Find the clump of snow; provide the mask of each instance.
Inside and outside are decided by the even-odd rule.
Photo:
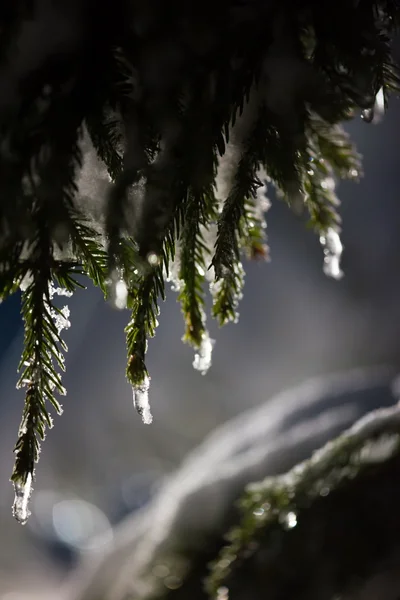
[[[151,424],[153,419],[151,412],[149,400],[149,395],[150,379],[147,375],[141,384],[137,384],[133,386],[133,403],[135,408],[141,417],[144,424]]]
[[[212,362],[212,352],[215,340],[211,339],[208,332],[204,332],[200,346],[194,357],[193,366],[196,370],[200,371],[202,375],[206,374],[210,367]]]
[[[343,273],[340,267],[340,262],[343,248],[338,231],[333,228],[329,228],[325,234],[320,237],[320,242],[324,250],[324,260],[323,271],[328,276],[338,280],[342,278]]]

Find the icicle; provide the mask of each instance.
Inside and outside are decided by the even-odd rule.
[[[383,87],[381,87],[377,94],[375,99],[374,110],[374,117],[373,121],[375,125],[376,124],[380,122],[383,118],[385,111],[385,100]]]
[[[323,271],[328,276],[338,280],[342,278],[343,273],[340,267],[340,261],[343,249],[339,234],[335,229],[329,228],[325,235],[320,236],[320,242],[324,250],[324,260]]]
[[[127,304],[128,291],[125,282],[116,269],[112,271],[112,272],[108,282],[109,296],[112,306],[120,310],[125,309]]]
[[[209,337],[208,332],[203,333],[201,344],[197,352],[194,357],[193,366],[196,370],[200,371],[202,375],[206,374],[210,367],[212,362],[212,352],[215,341]]]
[[[153,419],[150,408],[149,399],[148,393],[150,385],[150,378],[146,375],[144,380],[141,384],[133,385],[133,403],[135,408],[141,417],[144,424],[151,424]]]
[[[217,593],[216,600],[228,600],[229,598],[229,589],[225,586],[220,586],[222,587],[218,588]]]
[[[30,512],[28,507],[29,501],[32,491],[32,473],[29,472],[26,480],[25,484],[18,482],[14,482],[15,496],[12,511],[13,509],[13,515],[19,523],[23,525],[26,523],[30,515]]]
[[[375,100],[373,107],[368,108],[362,111],[361,118],[367,123],[371,123],[378,124],[382,119],[384,115],[385,109],[385,100],[383,87],[381,87],[376,95]]]

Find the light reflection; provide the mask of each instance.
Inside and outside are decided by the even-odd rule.
[[[98,549],[111,543],[113,539],[113,532],[109,521],[104,513],[97,507],[90,503],[80,499],[61,500],[53,506],[52,515],[52,521],[55,532],[58,538],[67,545],[80,551],[85,551]]]

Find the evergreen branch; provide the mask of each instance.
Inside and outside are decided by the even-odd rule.
[[[265,232],[266,226],[265,220],[263,214],[267,207],[260,204],[260,200],[257,193],[256,197],[251,197],[246,199],[245,208],[245,214],[243,218],[243,225],[242,227],[243,233],[240,243],[249,260],[258,259],[269,260],[269,249],[266,243],[266,236]]]
[[[125,329],[127,342],[128,362],[126,372],[127,380],[132,384],[134,405],[145,423],[151,423],[152,418],[149,406],[148,393],[150,378],[145,362],[145,357],[147,350],[148,338],[154,337],[156,328],[158,324],[157,317],[159,313],[158,302],[158,296],[165,300],[164,280],[162,269],[159,265],[148,274],[143,276],[136,290],[130,290],[132,310],[131,318]]]
[[[204,295],[203,286],[207,267],[206,260],[208,249],[205,244],[204,235],[202,229],[207,227],[208,223],[215,217],[214,199],[211,191],[198,193],[191,192],[188,202],[185,217],[185,224],[182,232],[181,245],[179,278],[181,282],[181,286],[178,300],[180,300],[186,326],[183,340],[189,343],[195,348],[199,349],[206,333],[204,307]]]
[[[350,140],[349,136],[340,125],[332,125],[326,122],[315,114],[310,114],[309,129],[310,158],[315,159],[319,157],[323,157],[323,161],[319,163],[322,170],[324,162],[329,163],[330,167],[337,176],[342,179],[359,179],[362,175],[361,157],[357,152]],[[330,175],[326,169],[326,176]]]
[[[111,114],[111,109],[107,110],[104,110],[88,115],[85,122],[92,142],[97,154],[106,166],[110,177],[112,181],[116,181],[122,172],[123,166],[123,161],[122,154],[120,150],[122,146],[122,141],[121,122],[116,118],[107,118],[107,112]]]
[[[240,260],[240,248],[239,241],[245,234],[243,227],[246,211],[246,198],[256,195],[257,189],[261,184],[256,175],[257,169],[263,161],[265,152],[264,139],[260,139],[259,133],[264,116],[264,111],[261,111],[256,121],[251,134],[245,142],[245,148],[241,156],[232,188],[224,204],[218,223],[218,230],[214,256],[211,262],[215,272],[215,282],[211,287],[213,298],[213,316],[217,318],[221,326],[237,319],[237,306],[241,297],[244,278],[243,269]]]
[[[17,291],[22,281],[29,271],[29,266],[28,262],[21,259],[23,245],[20,241],[12,245],[8,244],[0,250],[0,303]]]
[[[293,581],[296,570],[291,571],[287,587],[284,580],[289,571],[276,566],[285,567],[289,555],[294,556],[315,524],[314,518],[318,512],[319,527],[332,516],[333,498],[342,495],[341,506],[350,506],[352,514],[356,514],[359,507],[357,496],[363,494],[362,477],[366,485],[364,489],[374,485],[374,476],[379,473],[379,461],[394,466],[392,473],[397,472],[400,454],[399,415],[397,407],[376,411],[374,420],[369,418],[361,420],[353,427],[314,453],[312,457],[297,465],[287,473],[248,485],[239,503],[241,514],[240,523],[232,528],[225,537],[227,544],[221,550],[217,559],[210,566],[210,574],[206,581],[206,588],[211,597],[215,597],[221,586],[233,586],[242,577],[248,563],[259,549],[272,545],[276,549],[263,555],[263,571],[272,597],[277,597],[272,591],[278,589],[286,595],[288,591],[293,589]],[[354,580],[354,562],[351,557],[336,576],[334,595],[342,593],[344,584]],[[304,582],[304,565],[298,568],[296,580]],[[385,455],[375,454],[376,449],[384,446],[389,449]],[[299,545],[293,546],[293,538],[296,534]],[[369,576],[370,572],[368,565],[363,565]],[[312,560],[308,567],[312,569]]]
[[[108,256],[101,243],[100,235],[91,227],[87,223],[85,219],[76,208],[69,207],[68,213],[69,219],[68,224],[68,228],[72,245],[72,249],[74,254],[82,264],[84,271],[90,278],[94,284],[100,288],[104,295],[107,293],[106,284]]]
[[[339,125],[331,125],[316,115],[311,113],[307,128],[307,150],[302,154],[303,160],[303,179],[304,201],[310,215],[310,226],[314,228],[318,234],[323,236],[331,229],[338,230],[340,218],[337,212],[339,201],[335,193],[335,187],[334,174],[343,179],[348,178],[358,180],[362,173],[361,158],[349,140],[348,136]]]
[[[134,295],[132,302],[132,312],[131,319],[126,328],[128,353],[129,358],[133,356],[143,363],[143,371],[139,369],[136,373],[134,368],[126,372],[127,376],[132,385],[142,383],[144,375],[148,375],[147,371],[144,366],[144,360],[147,349],[147,339],[154,337],[156,328],[158,326],[157,317],[159,313],[158,302],[158,297],[165,301],[165,296],[164,281],[161,267],[159,265],[147,275],[143,276],[136,290],[129,293]]]
[[[66,13],[51,2],[52,16],[67,36],[30,57],[31,46],[42,41],[33,37],[46,28],[47,8],[15,6],[13,2],[1,9],[0,58],[5,67],[0,74],[0,88],[4,91],[0,108],[0,301],[31,280],[24,292],[24,303],[34,302],[36,306],[36,328],[42,310],[42,373],[48,383],[39,389],[30,375],[23,425],[17,447],[22,480],[33,468],[43,423],[48,424],[40,399],[62,389],[52,371],[51,360],[63,362],[56,351],[58,309],[44,304],[45,287],[53,277],[70,292],[79,285],[76,276],[83,272],[106,293],[106,282],[126,285],[132,317],[127,327],[128,377],[134,387],[136,403],[148,420],[146,397],[149,379],[145,361],[147,338],[154,335],[159,297],[164,295],[164,275],[175,258],[177,242],[181,241],[180,298],[187,325],[186,338],[198,348],[203,344],[205,331],[203,284],[208,239],[207,230],[217,221],[209,188],[216,184],[216,154],[226,158],[228,144],[236,145],[240,161],[232,167],[232,184],[218,219],[216,244],[212,264],[215,273],[213,314],[221,324],[234,320],[243,285],[242,250],[253,256],[265,255],[263,219],[257,208],[258,168],[264,167],[272,183],[289,204],[306,205],[312,226],[319,233],[326,261],[339,256],[337,200],[334,190],[334,176],[357,179],[361,172],[359,157],[338,124],[361,110],[366,121],[372,121],[378,98],[386,106],[389,93],[400,91],[400,78],[389,43],[400,20],[400,8],[396,0],[337,1],[325,4],[306,0],[279,5],[273,2],[217,4],[200,15],[191,2],[182,4],[179,20],[163,1],[155,3],[151,20],[138,8],[122,1],[109,16],[103,6],[94,22],[83,9]],[[78,139],[84,122],[98,156],[104,162],[114,183],[101,222],[93,226],[81,214],[75,176],[83,164]],[[133,184],[142,202],[134,206],[132,222],[128,197]],[[163,263],[144,273],[140,266],[144,259]],[[35,28],[25,27],[26,18],[34,19]],[[242,139],[250,122],[254,125],[246,139]],[[26,344],[32,344],[26,323]],[[98,231],[105,229],[106,244]]]
[[[36,268],[30,273],[31,281],[22,295],[22,312],[25,326],[24,347],[19,367],[22,371],[17,387],[27,387],[25,406],[15,449],[16,459],[11,479],[16,486],[23,487],[34,477],[34,465],[39,456],[40,442],[45,436],[45,429],[52,426],[52,421],[45,402],[50,403],[59,415],[63,411],[55,395],[55,391],[64,396],[65,392],[61,382],[61,376],[54,366],[54,361],[64,371],[64,359],[61,351],[67,348],[61,338],[57,324],[59,311],[55,308],[50,299],[49,288],[51,281],[51,242],[44,229],[41,236],[35,243],[31,253],[31,259]],[[15,517],[23,521],[27,518],[24,513],[18,512],[18,504],[15,508]]]

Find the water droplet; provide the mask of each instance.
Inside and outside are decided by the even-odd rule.
[[[286,529],[293,529],[297,524],[297,514],[292,511],[286,514],[283,520],[283,524]]]
[[[329,191],[333,191],[335,188],[335,182],[333,178],[331,177],[326,177],[321,183],[321,187],[325,190]]]
[[[320,496],[324,497],[328,496],[330,492],[330,488],[326,486],[322,488],[320,492]]]
[[[349,170],[348,175],[351,178],[355,179],[359,177],[359,171],[355,168],[353,168]]]
[[[261,507],[254,509],[253,514],[257,517],[262,517],[265,513],[265,512],[264,508]]]
[[[171,576],[166,577],[164,581],[164,586],[171,590],[175,590],[182,586],[183,581],[180,577],[173,575],[169,575]]]
[[[153,575],[158,578],[162,579],[166,578],[169,574],[170,570],[167,566],[162,564],[158,564],[157,566],[156,564],[152,570]]]
[[[120,276],[115,269],[111,274],[110,278],[108,282],[109,296],[111,304],[116,308],[120,310],[125,309],[127,304],[128,290],[125,282]]]
[[[13,514],[17,521],[23,525],[26,523],[30,515],[30,512],[28,507],[31,494],[32,490],[32,473],[28,473],[25,484],[23,484],[20,482],[14,482],[15,496],[13,506]]]
[[[367,123],[371,123],[373,121],[374,117],[374,108],[371,107],[363,110],[361,116],[362,120]]]
[[[151,267],[155,267],[159,265],[160,261],[160,259],[158,255],[154,252],[149,252],[146,258],[148,262]]]

